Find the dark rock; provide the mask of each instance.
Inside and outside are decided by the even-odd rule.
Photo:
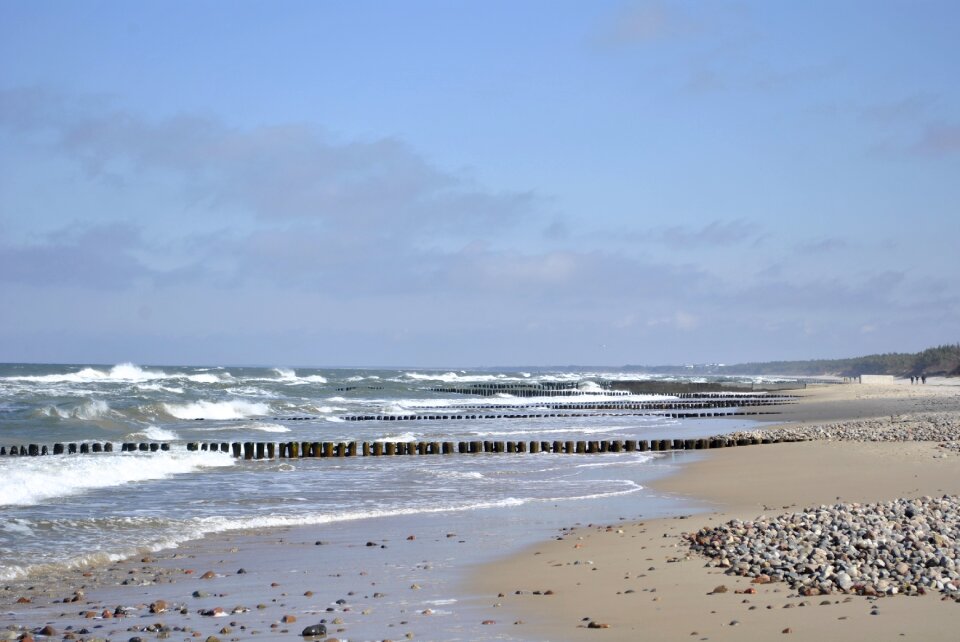
[[[314,624],[316,625],[307,626],[301,633],[301,637],[313,637],[322,636],[326,635],[327,631],[325,624]]]

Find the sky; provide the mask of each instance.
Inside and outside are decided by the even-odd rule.
[[[38,1],[0,1],[0,362],[449,367],[720,363],[910,352],[960,339],[960,3],[949,1],[498,1]]]

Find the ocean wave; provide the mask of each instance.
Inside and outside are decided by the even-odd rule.
[[[294,369],[277,367],[271,369],[276,375],[276,379],[271,380],[278,381],[291,385],[302,385],[312,383],[327,383],[327,378],[321,375],[316,375],[298,376]]]
[[[108,403],[102,400],[88,400],[78,405],[66,407],[53,405],[45,407],[39,410],[39,414],[43,416],[65,419],[77,419],[85,421],[93,421],[101,419],[111,414],[111,409]]]
[[[200,373],[202,374],[179,375],[195,383],[212,384],[227,382],[233,379],[228,373],[222,374]]]
[[[635,493],[644,489],[645,487],[631,480],[625,479],[623,480],[606,480],[613,483],[619,483],[627,487],[623,489],[574,496],[536,499],[536,501],[545,502],[577,501],[602,499],[606,498],[626,495]]]
[[[130,483],[162,479],[208,467],[231,466],[235,461],[227,454],[161,452],[148,454],[132,453],[118,453],[87,457],[54,456],[41,458],[19,458],[14,462],[7,460],[0,462],[0,503],[7,505],[35,505],[50,499],[75,495],[94,489],[118,486]]]
[[[144,540],[138,544],[125,546],[115,551],[99,551],[58,562],[29,565],[0,566],[0,580],[6,581],[34,573],[49,573],[64,569],[82,568],[88,566],[117,561],[145,553],[174,548],[185,542],[199,539],[207,535],[231,531],[325,524],[419,514],[457,512],[467,510],[488,509],[521,506],[529,500],[505,498],[495,501],[466,503],[457,505],[403,508],[361,511],[347,511],[339,513],[319,513],[282,516],[275,515],[240,518],[230,518],[221,516],[193,518],[182,522],[169,522],[168,529],[176,534],[167,534]],[[151,518],[126,518],[126,530],[137,530],[148,533],[157,528],[156,520]]]
[[[141,383],[136,386],[138,390],[147,392],[154,391],[170,392],[176,394],[184,394],[185,392],[184,388],[177,386],[168,386],[161,383]]]
[[[417,440],[422,436],[418,433],[407,432],[394,435],[388,435],[384,437],[376,439],[377,442],[413,442]]]
[[[554,435],[558,434],[579,435],[600,434],[620,431],[624,430],[622,426],[605,426],[592,428],[578,427],[554,428],[543,429],[539,430],[529,429],[490,431],[478,431],[471,434],[477,437],[505,437],[531,435]]]
[[[179,439],[179,435],[174,431],[151,425],[144,430],[132,433],[128,435],[128,439],[143,438],[155,441],[173,441]]]
[[[231,400],[215,402],[201,400],[196,402],[181,404],[163,403],[163,408],[166,413],[178,419],[190,420],[197,419],[221,420],[240,419],[265,415],[270,412],[269,406],[264,403],[241,400]]]
[[[408,379],[416,381],[437,381],[449,383],[472,383],[493,382],[497,381],[502,382],[517,378],[501,374],[495,374],[487,375],[451,372],[441,373],[429,373],[405,372],[404,376]]]
[[[283,433],[292,432],[289,427],[274,423],[262,422],[256,422],[251,424],[242,426],[243,429],[252,430],[270,433]]]
[[[168,373],[162,370],[144,368],[131,363],[122,363],[113,366],[108,371],[87,366],[76,372],[58,373],[43,375],[25,375],[2,377],[0,380],[17,382],[44,383],[84,384],[95,383],[126,383],[141,384],[155,381],[177,379],[184,379],[197,383],[213,384],[226,382],[233,379],[229,372],[214,373],[197,371],[199,374],[173,373]]]
[[[4,377],[5,380],[16,381],[46,383],[82,383],[114,381],[138,382],[165,378],[169,375],[161,371],[154,371],[146,370],[131,363],[123,363],[114,366],[108,371],[88,367],[74,373],[57,373],[46,375],[28,375]]]

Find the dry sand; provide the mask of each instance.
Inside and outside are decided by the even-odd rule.
[[[644,523],[576,526],[560,537],[478,570],[471,588],[489,604],[489,618],[510,627],[509,634],[531,640],[767,640],[771,639],[814,640],[852,639],[859,640],[960,640],[960,605],[936,595],[875,598],[841,595],[801,597],[783,583],[758,585],[706,565],[706,559],[688,553],[680,534],[736,518],[748,519],[830,503],[883,501],[901,497],[960,493],[960,455],[945,452],[932,442],[892,443],[804,442],[711,451],[676,475],[655,484],[658,491],[701,500],[709,512],[680,518],[653,520]],[[799,404],[783,408],[790,421],[808,423],[889,416],[929,410],[960,413],[960,386],[935,380],[936,385],[842,385],[808,388]],[[713,592],[720,585],[728,587],[726,592]],[[586,628],[590,622],[607,628]],[[737,593],[752,588],[756,593]]]

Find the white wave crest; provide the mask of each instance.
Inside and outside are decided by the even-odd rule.
[[[438,381],[450,383],[459,382],[463,383],[470,382],[481,382],[504,381],[511,378],[502,374],[486,375],[450,372],[444,373],[429,373],[407,372],[403,376],[416,381]]]
[[[163,403],[163,409],[174,418],[191,420],[200,418],[214,420],[240,419],[264,415],[269,413],[269,407],[266,403],[252,402],[241,400],[232,400],[216,402],[201,400],[196,402],[181,404]]]
[[[382,442],[413,442],[420,438],[420,434],[407,432],[396,435],[391,435],[375,440]]]
[[[101,400],[89,400],[76,406],[69,407],[51,406],[46,407],[40,412],[44,415],[52,417],[58,417],[62,419],[78,419],[88,421],[92,421],[103,418],[109,415],[111,411],[109,404]]]
[[[128,436],[132,439],[137,438],[143,438],[156,441],[173,441],[179,439],[179,435],[174,431],[151,425],[143,431],[133,433]]]
[[[144,391],[159,391],[170,392],[176,394],[182,394],[185,392],[184,388],[177,386],[166,386],[160,383],[142,383],[137,385],[137,389]]]
[[[31,382],[62,383],[115,382],[139,382],[167,378],[167,374],[161,371],[154,371],[146,370],[131,363],[124,363],[113,366],[109,371],[100,370],[88,367],[74,373],[57,373],[46,375],[16,376],[4,378],[8,380]]]
[[[233,466],[234,459],[226,453],[213,455],[209,453],[171,452],[151,453],[119,453],[80,457],[68,456],[57,456],[38,458],[19,458],[14,462],[7,460],[0,462],[0,502],[9,505],[34,505],[49,499],[79,494],[89,490],[117,486],[125,484],[167,478],[178,474],[189,473],[204,467]]]
[[[219,383],[231,378],[228,373],[225,378],[220,375],[208,373],[185,375],[185,378],[193,382],[198,383],[212,384]]]
[[[283,433],[292,432],[289,427],[274,423],[262,422],[256,422],[252,424],[243,426],[244,429],[246,429],[270,433]]]

